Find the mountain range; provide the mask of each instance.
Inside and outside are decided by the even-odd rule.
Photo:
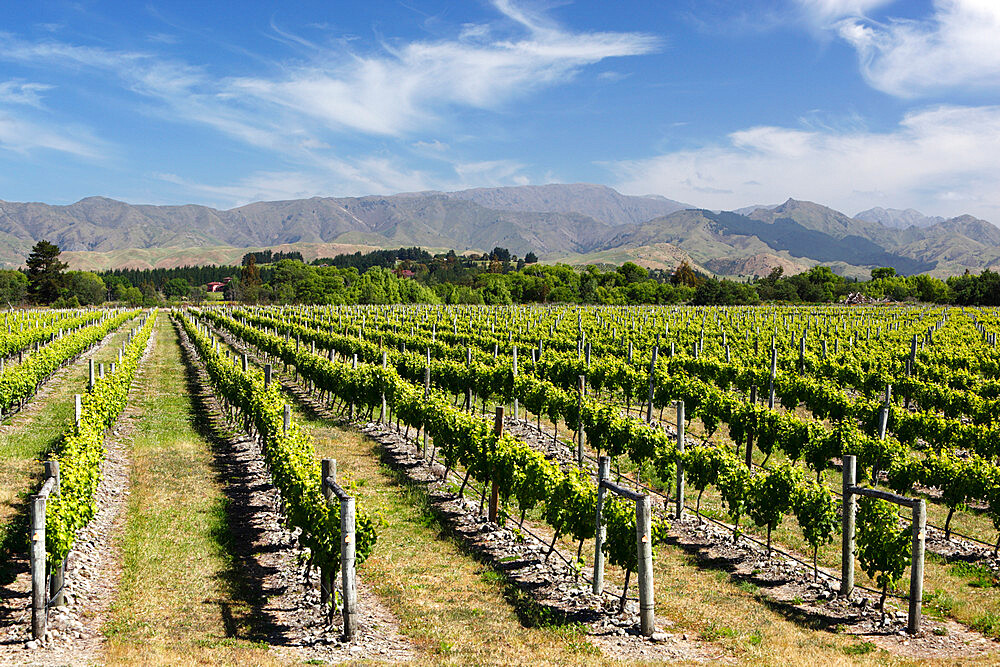
[[[102,197],[90,197],[66,206],[0,201],[0,264],[20,267],[33,244],[42,238],[61,246],[72,267],[91,269],[238,262],[244,251],[263,248],[298,249],[307,259],[342,252],[417,245],[427,248],[482,252],[500,245],[520,257],[533,250],[543,261],[563,261],[571,264],[637,262],[645,266],[670,269],[685,259],[703,270],[726,276],[762,275],[779,265],[789,274],[822,263],[845,275],[864,276],[875,266],[892,266],[902,273],[926,273],[943,276],[1000,265],[1000,228],[968,215],[948,219],[926,216],[914,210],[870,209],[851,217],[819,204],[791,199],[779,205],[758,205],[731,212],[700,209],[656,195],[630,196],[597,184],[555,184],[357,197],[327,197],[254,203],[226,211],[198,205],[165,206],[134,205]]]

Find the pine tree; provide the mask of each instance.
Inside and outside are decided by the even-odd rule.
[[[40,240],[33,248],[27,260],[27,272],[29,283],[29,292],[36,303],[47,304],[56,300],[59,296],[60,289],[63,285],[63,272],[69,265],[57,259],[61,252],[59,247],[45,240]]]

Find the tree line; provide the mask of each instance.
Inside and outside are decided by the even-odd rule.
[[[418,247],[347,254],[305,263],[298,253],[251,252],[243,256],[242,266],[199,266],[164,269],[117,269],[103,272],[69,271],[56,245],[41,240],[33,247],[24,270],[0,271],[0,301],[11,307],[25,303],[63,307],[94,305],[110,301],[153,307],[167,300],[203,301],[211,296],[205,287],[211,283],[224,284],[219,298],[250,303],[352,304],[357,303],[430,303],[499,305],[533,303],[749,305],[762,302],[817,303],[842,301],[849,296],[860,301],[913,301],[967,305],[1000,305],[1000,274],[988,270],[940,279],[924,275],[901,276],[891,267],[873,268],[869,281],[845,278],[824,265],[791,276],[778,266],[766,276],[740,281],[714,278],[682,261],[674,270],[647,269],[629,261],[619,266],[591,265],[581,268],[560,264],[538,264],[533,252],[520,259],[501,246],[488,253],[432,253]]]

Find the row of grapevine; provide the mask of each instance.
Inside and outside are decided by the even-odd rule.
[[[274,484],[281,494],[289,524],[302,530],[300,541],[311,550],[311,562],[325,572],[335,572],[340,566],[340,506],[329,506],[321,491],[321,467],[314,448],[306,432],[292,421],[287,431],[284,427],[284,402],[277,383],[266,384],[263,373],[252,368],[244,371],[235,359],[219,350],[217,344],[189,318],[182,313],[175,316],[193,344],[205,367],[217,398],[236,409],[242,417],[244,429],[257,435]],[[373,552],[377,539],[375,523],[368,515],[359,511],[356,518],[356,563],[361,564]]]
[[[19,329],[14,330],[10,321],[6,323],[6,334],[0,337],[0,358],[7,358],[34,345],[52,340],[57,336],[85,325],[103,317],[103,313],[97,310],[87,311],[32,311],[32,317],[26,321],[29,326],[25,327],[25,317],[18,320]]]
[[[92,390],[82,396],[80,419],[62,435],[53,459],[60,463],[60,493],[50,498],[46,508],[46,539],[47,561],[52,568],[61,563],[72,548],[77,531],[87,524],[96,512],[95,495],[101,476],[101,465],[105,457],[104,434],[112,426],[126,406],[131,385],[150,337],[157,314],[156,310],[144,317],[126,345],[114,372],[96,381]]]
[[[106,312],[99,322],[65,335],[28,356],[21,364],[7,364],[0,375],[0,413],[5,414],[9,413],[14,405],[21,406],[36,393],[40,385],[53,373],[68,361],[87,350],[125,322],[137,316],[138,310]]]
[[[836,427],[826,431],[819,422],[802,420],[791,414],[748,403],[718,388],[732,385],[748,393],[752,386],[767,386],[768,374],[715,360],[681,357],[660,361],[654,377],[654,405],[661,408],[678,399],[686,401],[689,417],[701,417],[710,437],[719,424],[726,424],[736,442],[754,441],[765,456],[780,450],[792,461],[803,460],[819,475],[835,457],[854,453],[869,479],[876,480],[880,471],[888,473],[888,486],[900,493],[910,492],[915,484],[939,488],[950,512],[944,526],[948,536],[953,512],[973,499],[981,501],[1000,529],[1000,470],[992,461],[999,451],[1000,429],[945,419],[925,412],[912,413],[895,405],[890,406],[888,424],[901,437],[876,438],[879,402],[861,399],[850,400],[832,382],[822,391],[811,395],[797,376],[775,383],[776,393],[785,405],[795,406],[802,399],[821,417],[833,419]],[[477,355],[472,365],[433,359],[430,373],[437,384],[456,393],[473,386],[479,394],[510,402],[515,396],[535,414],[545,414],[554,420],[564,417],[576,429],[572,413],[577,402],[575,396],[556,389],[573,390],[579,375],[586,375],[592,387],[640,400],[648,389],[648,372],[637,371],[633,365],[614,357],[599,358],[589,366],[579,357],[548,352],[540,363],[522,362],[521,368],[551,379],[554,384],[521,376],[514,378],[509,363]],[[374,360],[378,349],[373,343],[239,310],[233,314],[346,354],[359,353],[362,359]],[[423,355],[412,353],[404,362],[397,353],[389,355],[396,366],[414,382],[422,375]],[[378,337],[415,346],[425,341],[415,336],[376,330]],[[920,457],[901,442],[913,442],[919,437],[933,444],[935,452]],[[649,449],[633,438],[630,450],[635,454]],[[952,453],[959,448],[977,453],[959,458]],[[448,350],[443,357],[456,359],[458,350]],[[600,447],[604,441],[599,432],[592,440]]]
[[[205,311],[203,315],[247,343],[291,365],[318,388],[346,401],[373,409],[380,406],[383,395],[397,418],[407,425],[425,428],[450,470],[462,465],[470,478],[483,484],[494,483],[503,504],[515,504],[523,514],[540,505],[543,519],[555,530],[555,537],[566,535],[580,542],[595,537],[596,490],[583,471],[562,469],[539,452],[508,434],[496,436],[487,422],[454,408],[446,397],[436,392],[426,399],[421,390],[405,379],[394,369],[368,364],[357,368],[313,354],[284,339],[245,325],[211,311]],[[606,505],[607,540],[604,549],[609,562],[627,568],[635,561],[635,509],[612,498]],[[664,535],[665,524],[654,521],[653,538]]]

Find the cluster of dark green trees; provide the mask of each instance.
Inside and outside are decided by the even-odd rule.
[[[35,244],[26,262],[26,270],[0,270],[0,303],[11,307],[27,303],[62,308],[97,305],[109,300],[124,302],[133,305],[157,306],[162,300],[159,293],[153,285],[147,281],[136,286],[124,278],[110,277],[106,278],[89,271],[68,271],[68,265],[59,259],[61,252],[58,246],[43,240]]]
[[[99,304],[109,300],[144,306],[160,305],[164,299],[200,302],[210,296],[251,303],[353,304],[358,303],[435,303],[500,305],[522,303],[654,304],[741,305],[763,302],[816,303],[843,301],[847,295],[860,295],[869,300],[914,301],[968,305],[1000,305],[1000,275],[989,270],[942,280],[924,275],[899,276],[893,268],[874,268],[868,281],[841,277],[824,265],[787,277],[779,267],[767,276],[744,282],[713,278],[698,272],[684,261],[674,271],[648,270],[630,262],[617,267],[540,265],[532,253],[521,259],[500,246],[489,253],[457,255],[454,251],[433,255],[421,248],[400,248],[326,258],[305,264],[298,253],[252,252],[244,256],[242,267],[189,267],[147,270],[123,269],[99,273],[67,270],[57,246],[42,240],[33,247],[24,271],[0,271],[0,301],[10,305],[29,303],[67,307]],[[226,283],[222,294],[207,294],[207,283]]]

